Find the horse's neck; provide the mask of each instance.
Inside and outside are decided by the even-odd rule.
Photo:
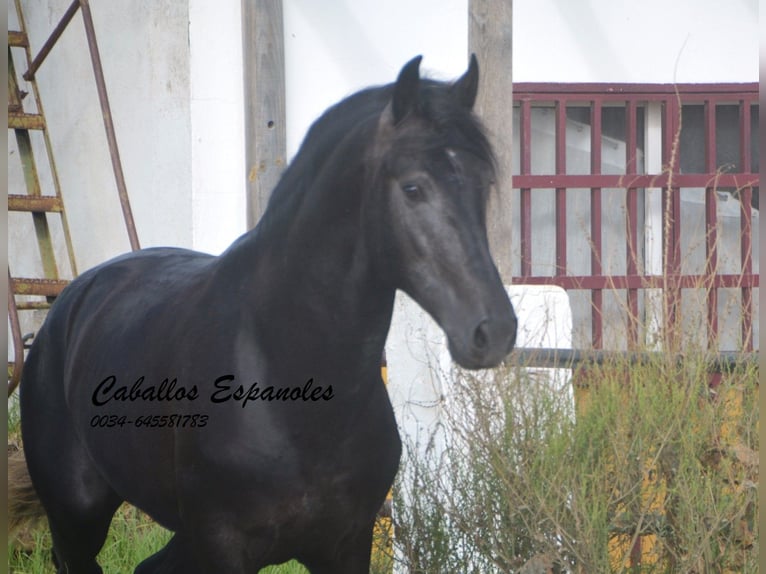
[[[376,277],[364,238],[364,230],[359,216],[361,189],[347,189],[344,197],[311,198],[315,202],[302,201],[294,213],[275,214],[281,221],[266,220],[227,256],[241,264],[229,266],[243,272],[241,295],[248,299],[243,308],[246,312],[253,311],[253,321],[276,348],[310,349],[319,357],[333,358],[343,356],[345,361],[379,359],[390,323],[393,307],[394,289],[381,283]],[[321,194],[332,190],[310,190]],[[328,206],[339,211],[327,211]]]

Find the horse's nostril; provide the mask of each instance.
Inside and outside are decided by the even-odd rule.
[[[489,342],[488,325],[488,321],[486,319],[479,323],[479,324],[476,328],[473,335],[473,343],[475,348],[481,350],[487,347]]]

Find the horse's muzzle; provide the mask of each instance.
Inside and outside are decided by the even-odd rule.
[[[468,369],[478,369],[491,368],[500,364],[512,350],[516,341],[517,323],[515,314],[511,311],[501,317],[486,317],[481,319],[465,337],[457,340],[450,338],[449,343],[450,352],[454,360],[462,367]]]

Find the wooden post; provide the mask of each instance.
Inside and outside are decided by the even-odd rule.
[[[512,0],[469,0],[469,26],[468,37],[469,53],[476,53],[480,68],[480,81],[478,97],[475,109],[486,125],[497,156],[499,171],[497,184],[491,195],[488,210],[487,226],[491,250],[502,279],[508,285],[511,281],[511,221],[512,119],[513,115],[512,92]]]
[[[248,228],[254,227],[264,211],[270,195],[286,165],[285,90],[285,71],[282,0],[242,0],[243,44],[245,107],[245,130],[248,204],[247,223]]]

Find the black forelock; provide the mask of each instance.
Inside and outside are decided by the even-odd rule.
[[[425,119],[435,127],[438,135],[436,144],[441,147],[464,150],[485,161],[495,168],[496,164],[496,158],[484,127],[476,115],[456,103],[450,92],[450,85],[430,80],[421,80],[422,108],[421,112]]]

